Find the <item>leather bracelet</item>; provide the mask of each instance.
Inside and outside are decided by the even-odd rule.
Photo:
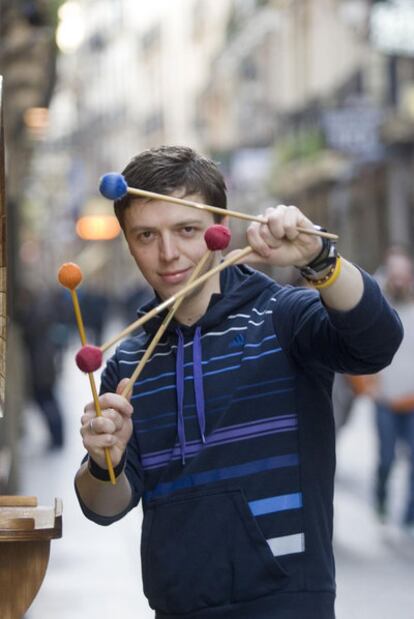
[[[89,456],[88,461],[88,469],[91,475],[95,478],[101,481],[111,481],[108,470],[101,467]],[[114,467],[114,473],[116,478],[120,476],[123,471],[125,467],[126,461],[126,451],[123,455],[117,466]]]
[[[302,267],[297,267],[304,279],[317,278],[318,274],[330,266],[334,266],[336,263],[337,254],[336,243],[330,239],[322,238],[322,248],[318,255],[307,265]],[[319,226],[315,226],[315,228],[322,231],[326,231],[326,228]]]

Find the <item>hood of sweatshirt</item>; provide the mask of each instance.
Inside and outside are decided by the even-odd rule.
[[[220,293],[212,295],[206,312],[198,322],[190,326],[182,325],[173,319],[169,324],[163,338],[177,346],[176,359],[177,432],[181,453],[182,464],[186,461],[186,442],[183,410],[184,406],[184,342],[192,339],[193,345],[193,370],[195,403],[201,439],[205,443],[205,411],[202,366],[202,333],[223,322],[229,314],[236,312],[239,308],[258,296],[269,286],[275,285],[274,281],[267,276],[244,265],[230,266],[220,273]],[[154,336],[169,308],[146,323],[144,327],[150,339]],[[138,316],[143,315],[161,303],[161,299],[156,295],[151,301],[138,310]]]

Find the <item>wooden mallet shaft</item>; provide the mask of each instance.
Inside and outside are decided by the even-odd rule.
[[[160,200],[171,203],[190,207],[208,211],[221,216],[231,216],[239,219],[263,223],[267,223],[267,219],[265,217],[248,214],[242,212],[226,209],[184,199],[169,195],[162,194],[128,186],[127,191],[128,194],[150,199]],[[321,237],[333,240],[338,240],[338,235],[332,233],[321,231],[314,229],[297,226],[297,230],[302,233]]]
[[[70,292],[74,311],[78,330],[80,338],[82,345],[85,345],[87,341],[86,339],[86,335],[80,307],[77,293],[75,289],[70,289]]]
[[[235,254],[204,274],[200,277],[192,282],[187,283],[182,289],[135,321],[122,331],[100,347],[101,351],[104,352],[109,349],[112,345],[143,325],[155,316],[175,303],[175,301],[183,297],[217,273],[221,272],[222,270],[244,258],[254,251],[250,245]]]
[[[166,315],[148,347],[122,392],[122,396],[127,397],[133,388],[134,384],[138,379],[147,362],[151,355],[184,299],[186,297],[182,296],[177,299],[167,315]],[[192,283],[198,276],[204,267],[212,253],[209,249],[204,255],[195,268],[189,279],[188,284]]]

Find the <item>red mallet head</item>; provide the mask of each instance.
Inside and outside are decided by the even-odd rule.
[[[100,368],[102,364],[103,356],[101,349],[95,346],[91,345],[84,345],[78,352],[75,357],[76,363],[80,370],[86,373],[94,372],[96,370]]]
[[[230,242],[231,238],[231,234],[230,229],[222,225],[216,224],[209,227],[206,231],[204,235],[205,241],[209,250],[212,251],[223,250],[227,248]]]
[[[61,285],[68,289],[73,290],[77,287],[82,280],[82,273],[78,265],[70,262],[71,263],[64,263],[60,268],[58,272],[58,279]]]

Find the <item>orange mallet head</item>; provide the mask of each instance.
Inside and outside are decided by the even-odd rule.
[[[79,266],[74,263],[70,262],[68,263],[64,263],[60,268],[58,272],[58,279],[61,285],[68,289],[73,290],[79,285],[82,280],[82,273]]]

